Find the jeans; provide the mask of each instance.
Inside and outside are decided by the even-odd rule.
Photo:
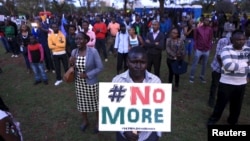
[[[194,41],[193,38],[187,38],[187,40],[186,38],[187,42],[185,46],[186,52],[188,56],[189,54],[189,57],[192,53],[192,50],[194,45]]]
[[[200,77],[204,78],[205,75],[206,65],[207,64],[210,51],[201,51],[196,49],[195,51],[195,55],[193,61],[191,69],[190,78],[194,78],[195,70],[196,72],[196,67],[198,63],[200,58],[202,57],[200,56],[203,56],[202,61],[202,65]]]
[[[101,52],[101,48],[102,50],[104,59],[107,59],[107,52],[105,42],[106,42],[105,39],[96,39],[96,45],[95,43],[96,47],[97,51],[98,49],[99,55]]]
[[[6,51],[6,52],[10,52],[11,51],[7,40],[5,37],[2,37],[0,38]]]
[[[64,68],[64,71],[65,73],[68,69],[68,63],[67,54],[65,53],[66,54],[58,55],[53,55],[54,63],[55,64],[56,78],[58,80],[62,80],[61,71],[61,64],[60,62],[61,60]]]
[[[40,80],[47,81],[48,79],[44,69],[44,64],[42,63],[31,63],[31,67],[35,75],[35,81],[42,81]]]

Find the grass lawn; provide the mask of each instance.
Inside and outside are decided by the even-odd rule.
[[[91,134],[94,128],[94,124],[91,124],[84,134],[80,131],[81,117],[80,113],[76,110],[76,99],[74,91],[74,84],[63,83],[56,87],[54,86],[55,78],[55,74],[51,73],[48,73],[49,81],[49,85],[40,84],[36,86],[33,85],[34,79],[33,74],[27,74],[23,57],[21,55],[17,58],[10,58],[11,54],[4,54],[5,51],[1,45],[0,50],[0,65],[3,71],[0,75],[0,94],[13,113],[17,120],[21,121],[21,127],[25,141],[115,141],[115,132],[101,132],[97,135]],[[197,80],[192,85],[188,80],[189,72],[181,76],[180,81],[180,87],[178,92],[173,92],[172,97],[172,119],[171,132],[163,133],[163,137],[159,140],[164,141],[203,141],[207,140],[207,130],[205,124],[213,109],[208,107],[207,103],[211,78],[211,71],[210,64],[214,53],[212,50],[206,73],[207,83],[204,84]],[[100,82],[110,82],[116,73],[116,59],[110,54],[108,62],[103,62],[105,68],[99,77]],[[250,124],[250,104],[249,85],[248,85],[242,108],[242,111],[239,120],[239,124]],[[166,53],[163,51],[163,55],[161,71],[161,79],[165,84],[167,81],[168,69],[166,63]],[[228,115],[228,106],[224,112],[222,117],[218,124],[226,124],[226,120]],[[89,113],[90,124],[94,123],[95,117],[94,113]],[[196,73],[196,78],[198,78],[200,71],[200,66],[199,64]]]

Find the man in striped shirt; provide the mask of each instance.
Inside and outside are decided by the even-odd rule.
[[[113,82],[120,83],[118,82],[125,83],[161,83],[161,80],[155,75],[147,71],[147,55],[145,49],[140,47],[134,47],[129,50],[127,58],[127,62],[128,70],[121,74],[114,77],[112,81]],[[159,137],[161,136],[161,132],[154,132],[146,131],[138,132],[138,134],[133,133],[135,132],[129,131],[123,131],[121,132],[117,132],[116,137],[116,141],[158,141]]]
[[[218,89],[216,105],[215,105],[213,113],[208,120],[208,125],[212,125],[216,123],[220,118],[225,108],[225,107],[228,102],[230,103],[230,112],[229,116],[227,120],[228,124],[233,125],[237,124],[240,113],[243,100],[246,86],[247,82],[247,75],[250,71],[249,60],[250,54],[250,49],[249,47],[245,45],[246,39],[245,34],[241,31],[237,30],[233,32],[231,40],[232,44],[227,46],[222,49],[221,55],[222,63],[221,76]]]
[[[229,38],[225,37],[223,38],[222,38],[218,41],[216,49],[216,54],[215,52],[214,58],[211,64],[212,72],[211,78],[212,78],[210,87],[210,91],[208,105],[212,108],[214,107],[215,103],[215,99],[218,86],[221,74],[221,59],[220,55],[223,48],[231,43]]]

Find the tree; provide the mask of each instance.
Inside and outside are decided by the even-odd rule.
[[[232,13],[234,9],[235,9],[234,4],[229,1],[220,1],[222,2],[217,2],[215,5],[215,10],[218,11],[222,11],[226,13]]]
[[[160,16],[161,18],[164,14],[164,6],[165,0],[159,0],[160,14]]]
[[[57,14],[61,15],[63,12],[63,8],[65,7],[66,3],[64,2],[60,3],[59,1],[55,0],[53,0],[52,3],[52,8],[54,8],[58,13]]]
[[[5,9],[10,13],[8,14],[15,15],[15,0],[0,0],[0,1]]]
[[[42,9],[42,5],[41,1],[37,0],[29,1],[31,0],[18,0],[17,2],[16,0],[17,9],[18,7],[17,11],[18,9],[18,14],[32,15],[33,16],[37,15],[38,11],[41,11]]]
[[[151,1],[155,2],[159,1],[159,5],[160,15],[161,18],[164,14],[164,8],[165,2],[168,0],[153,0]],[[170,3],[174,2],[172,1],[174,0],[170,0]]]
[[[250,12],[249,6],[250,4],[250,0],[241,0],[241,2],[236,4],[241,8],[241,10],[244,12]]]

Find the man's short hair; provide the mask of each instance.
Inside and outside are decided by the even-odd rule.
[[[132,54],[142,54],[146,56],[146,51],[143,47],[137,46],[136,47],[132,47],[129,51],[128,54],[128,58],[130,58]]]
[[[232,33],[232,37],[237,34],[243,34],[245,33],[241,30],[234,30]]]

